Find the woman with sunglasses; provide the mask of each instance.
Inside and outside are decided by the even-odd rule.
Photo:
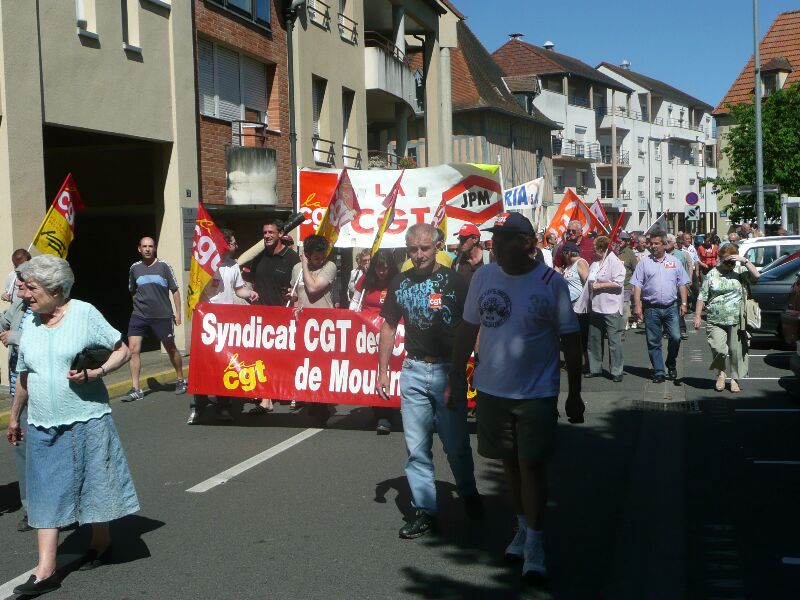
[[[740,390],[739,380],[747,375],[748,365],[747,351],[748,347],[747,335],[744,325],[744,314],[743,310],[750,284],[758,279],[760,274],[752,262],[738,254],[738,246],[732,242],[719,249],[719,261],[716,267],[708,272],[699,293],[694,319],[694,328],[699,329],[701,322],[701,313],[706,307],[706,324],[707,340],[712,353],[712,361],[709,369],[719,371],[714,390],[720,392],[725,389],[726,377],[726,367],[731,378],[730,391],[737,394]]]

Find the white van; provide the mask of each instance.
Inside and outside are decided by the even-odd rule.
[[[749,238],[739,242],[739,254],[752,262],[758,270],[780,257],[794,253],[800,249],[800,236],[775,236],[771,237]]]

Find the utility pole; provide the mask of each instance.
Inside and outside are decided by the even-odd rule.
[[[758,228],[763,234],[764,230],[765,210],[764,203],[762,129],[761,103],[762,97],[761,66],[760,61],[758,15],[758,0],[753,0],[754,54],[755,102],[755,125],[756,147],[756,209]]]

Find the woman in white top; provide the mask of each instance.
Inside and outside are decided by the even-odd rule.
[[[579,297],[580,297],[589,274],[589,265],[587,261],[580,257],[580,249],[576,243],[568,241],[563,244],[562,248],[562,252],[564,256],[564,263],[563,276],[568,286],[571,301],[574,306]],[[589,317],[587,313],[580,313],[577,315],[580,326],[584,359],[584,373],[588,372],[588,356],[587,352]]]

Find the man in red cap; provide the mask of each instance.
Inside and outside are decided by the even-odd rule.
[[[457,235],[459,243],[456,261],[454,268],[469,283],[475,271],[484,265],[489,263],[488,252],[482,247],[480,230],[473,224],[463,224]]]

